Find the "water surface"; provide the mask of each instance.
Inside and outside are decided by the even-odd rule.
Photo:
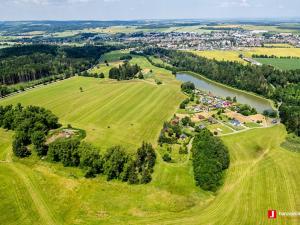
[[[268,110],[272,109],[271,103],[266,99],[261,98],[257,96],[253,95],[240,91],[221,85],[219,85],[216,83],[203,78],[201,76],[193,75],[185,73],[180,73],[176,75],[176,78],[181,81],[185,82],[189,81],[194,83],[196,87],[197,88],[206,92],[210,92],[215,95],[218,96],[225,98],[229,95],[232,99],[235,95],[236,97],[238,102],[243,104],[247,104],[255,108],[258,112],[262,113],[264,110]]]

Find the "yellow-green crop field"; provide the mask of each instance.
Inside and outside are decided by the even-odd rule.
[[[239,57],[240,54],[242,54],[246,57],[253,57],[251,56],[255,54],[258,55],[267,55],[269,56],[274,55],[278,57],[285,57],[289,56],[294,57],[300,57],[300,48],[296,48],[286,47],[287,48],[279,47],[270,48],[266,47],[262,47],[258,48],[249,48],[242,50],[237,51],[233,50],[222,50],[200,51],[190,51],[193,53],[197,55],[205,57],[211,59],[215,59],[219,61],[235,61],[246,64],[244,60]]]
[[[213,50],[209,51],[190,51],[193,53],[199,56],[201,56],[210,59],[214,59],[220,61],[235,61],[246,64],[246,63],[243,59],[239,58],[239,54],[241,54],[237,51],[233,51],[229,50],[228,51],[218,50]]]

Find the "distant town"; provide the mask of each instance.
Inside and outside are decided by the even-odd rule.
[[[170,33],[154,32],[135,34],[131,34],[118,38],[126,43],[144,43],[149,45],[171,49],[194,50],[237,50],[244,47],[262,47],[266,44],[288,44],[296,47],[300,47],[300,34],[284,33],[272,33],[262,30],[255,30],[251,31],[236,29],[230,30],[221,30],[203,33],[185,32],[172,32]]]

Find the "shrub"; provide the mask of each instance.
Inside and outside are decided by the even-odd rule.
[[[188,154],[188,150],[186,146],[184,147],[180,147],[179,150],[179,154]]]
[[[166,153],[165,153],[162,158],[164,158],[162,159],[166,162],[171,162],[172,159],[170,155]]]
[[[189,94],[193,92],[194,89],[195,91],[195,87],[194,83],[193,83],[189,81],[184,83],[181,85],[181,90],[184,92],[189,93]]]
[[[163,83],[159,80],[155,80],[155,81],[157,85],[161,85]]]

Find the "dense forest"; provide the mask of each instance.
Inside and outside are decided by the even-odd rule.
[[[192,71],[203,75],[210,79],[223,83],[242,90],[250,91],[282,103],[281,107],[279,108],[281,120],[290,132],[294,132],[299,136],[300,107],[299,106],[299,91],[298,91],[300,80],[300,70],[294,70],[282,71],[266,65],[261,66],[247,65],[243,65],[237,62],[221,61],[212,60],[186,52],[180,51],[170,50],[159,48],[149,48],[144,50],[144,54],[158,56],[163,59],[169,64],[173,65],[178,70]]]
[[[200,133],[196,135],[193,142],[192,151],[193,167],[196,184],[205,190],[216,191],[217,189],[222,183],[224,171],[229,167],[230,161],[228,150],[226,146],[222,142],[219,138],[212,135],[209,130],[203,128]]]
[[[120,65],[117,69],[116,67],[112,68],[109,72],[109,78],[113,79],[122,80],[126,80],[133,79],[140,71],[141,73],[141,68],[136,64],[137,65],[132,65],[128,62],[126,62],[122,65]],[[140,78],[140,75],[139,76]]]
[[[68,77],[88,69],[92,66],[101,55],[107,52],[115,49],[115,47],[107,46],[93,46],[73,47],[67,46],[63,47],[48,45],[27,45],[17,46],[0,50],[0,85],[7,85],[30,81],[61,74]]]

